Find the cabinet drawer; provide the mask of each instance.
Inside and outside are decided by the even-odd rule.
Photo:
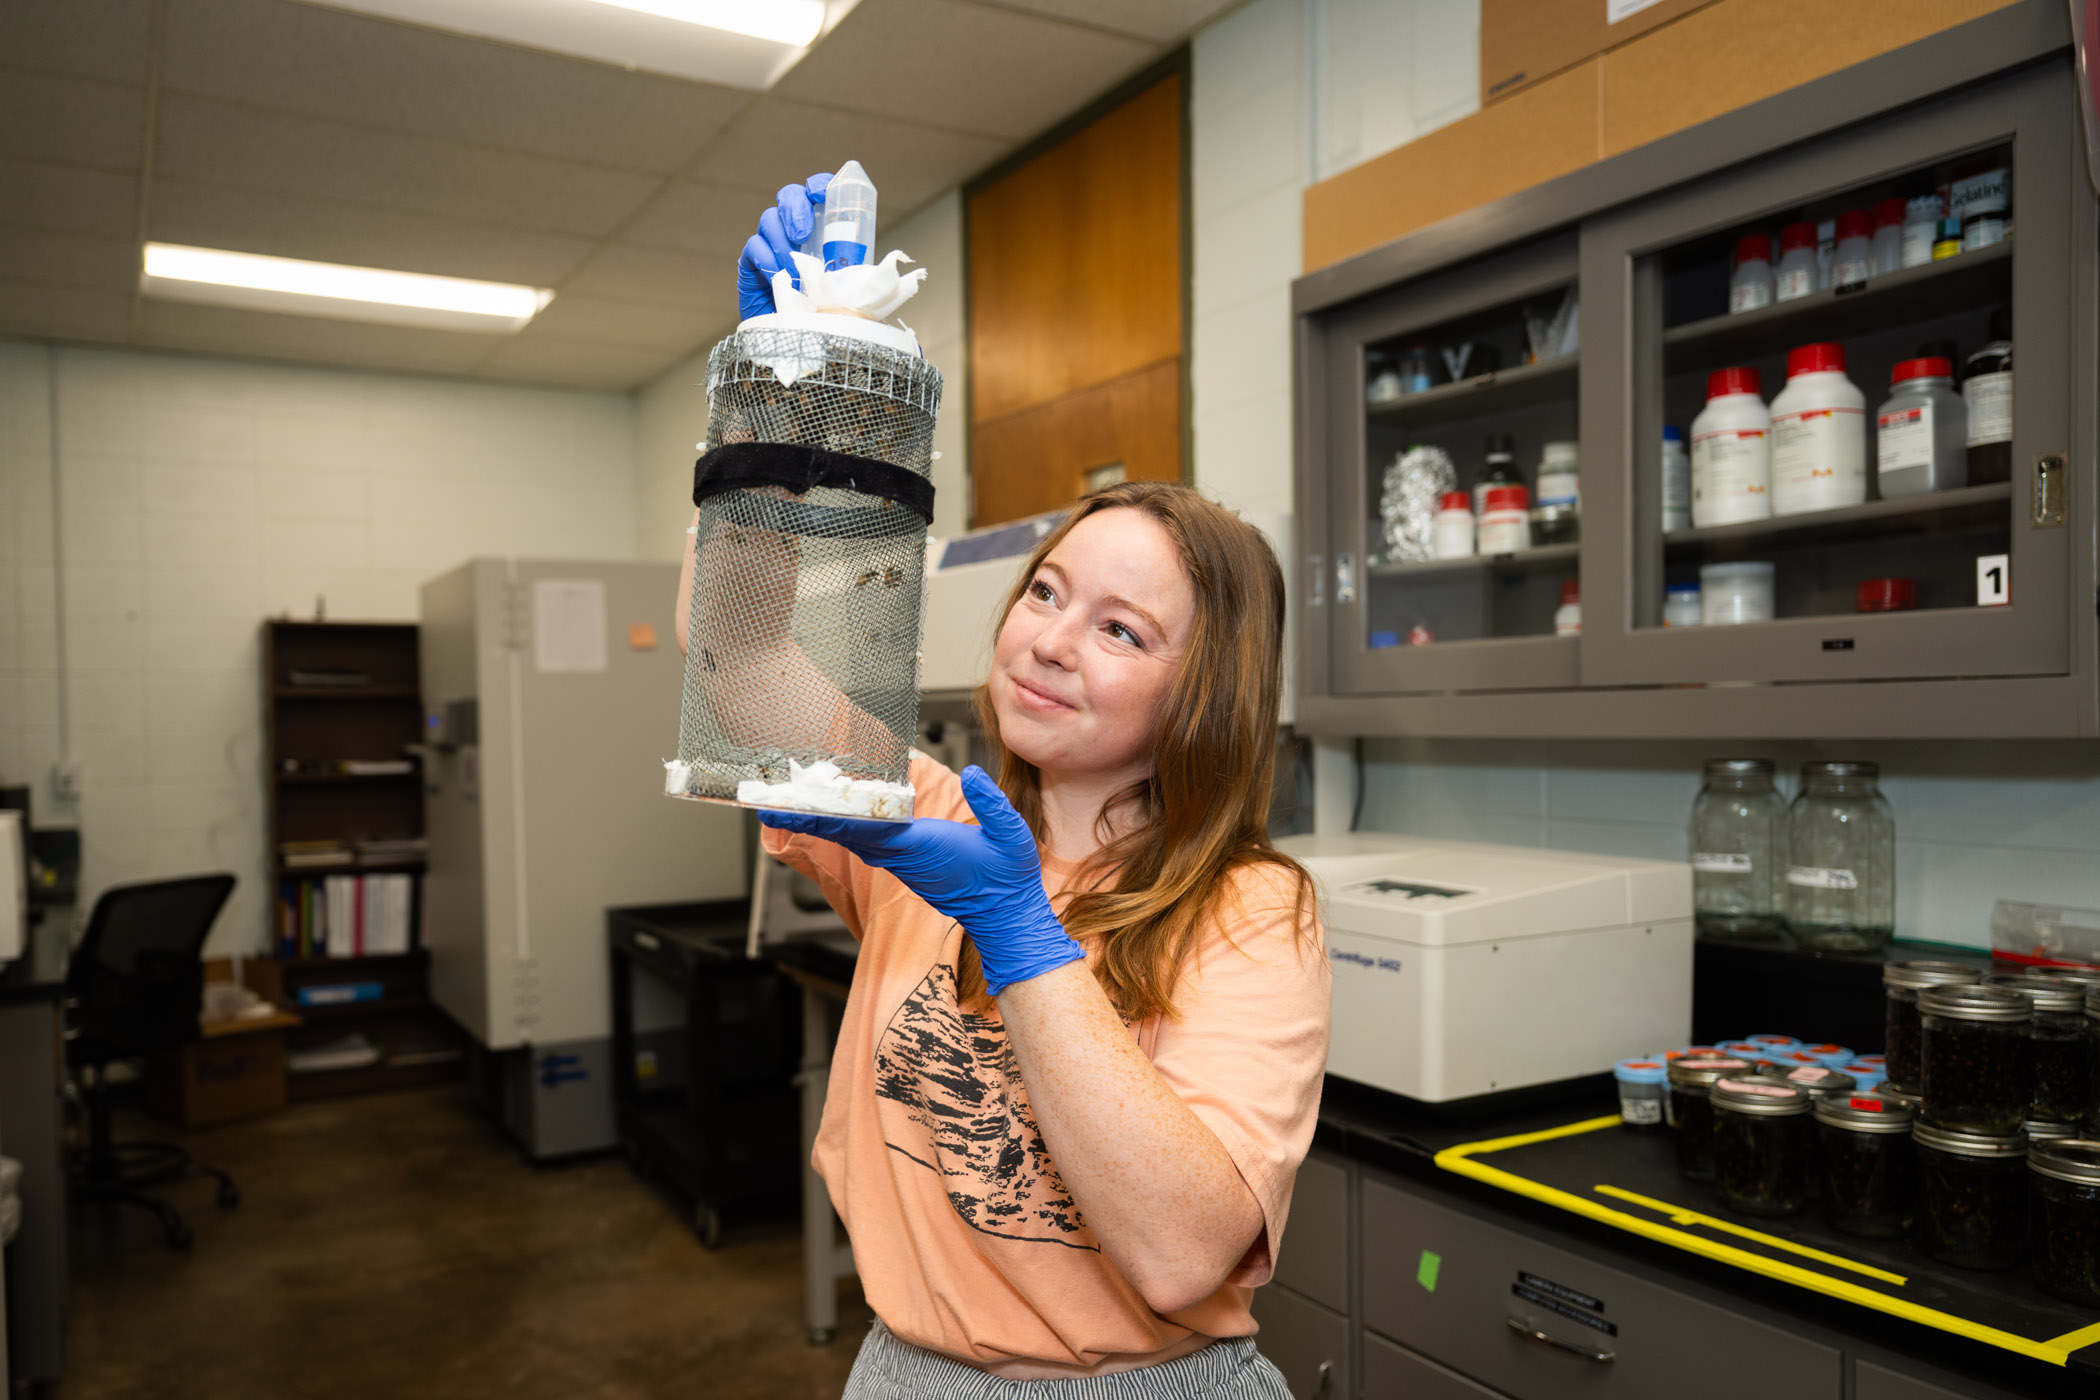
[[[1348,1312],[1348,1168],[1342,1160],[1319,1153],[1309,1155],[1298,1171],[1282,1244],[1277,1254],[1274,1280],[1338,1312]]]
[[[1503,1396],[1452,1371],[1368,1333],[1363,1338],[1363,1400],[1504,1400]]]
[[[2011,1393],[1994,1388],[1987,1391],[1966,1378],[1950,1373],[1942,1373],[1945,1385],[1893,1370],[1870,1361],[1860,1360],[1855,1363],[1853,1400],[2002,1400],[2010,1400]]]
[[[1456,1370],[1524,1400],[1593,1396],[1624,1400],[1682,1400],[1688,1378],[1697,1377],[1700,1400],[1838,1400],[1843,1383],[1839,1351],[1678,1293],[1606,1263],[1529,1239],[1515,1231],[1375,1179],[1363,1183],[1364,1325]],[[1717,1366],[1718,1357],[1755,1358],[1755,1365]]]
[[[1354,1394],[1348,1367],[1349,1326],[1347,1319],[1274,1284],[1256,1290],[1251,1309],[1258,1326],[1257,1349],[1281,1371],[1295,1400],[1349,1400]]]

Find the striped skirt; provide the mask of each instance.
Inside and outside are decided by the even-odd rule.
[[[1222,1339],[1187,1355],[1160,1364],[1108,1375],[1032,1381],[1005,1379],[899,1340],[878,1318],[861,1347],[848,1380],[842,1400],[1199,1400],[1291,1400],[1285,1381],[1275,1367],[1258,1353],[1254,1337]]]

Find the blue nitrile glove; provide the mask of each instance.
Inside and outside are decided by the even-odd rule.
[[[806,183],[783,186],[776,196],[776,205],[761,214],[757,232],[747,242],[739,259],[737,287],[741,319],[776,311],[771,282],[774,272],[787,269],[796,288],[801,285],[790,256],[815,229],[821,205],[832,176],[829,172],[812,175]]]
[[[962,790],[980,825],[931,818],[895,823],[767,810],[760,812],[762,824],[835,842],[870,865],[889,871],[933,908],[961,924],[978,948],[990,994],[997,996],[1014,983],[1031,979],[1084,957],[1084,950],[1067,935],[1045,895],[1035,837],[992,778],[974,764],[961,773]]]

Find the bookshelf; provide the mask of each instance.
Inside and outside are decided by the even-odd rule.
[[[264,623],[262,681],[265,721],[265,782],[273,879],[274,945],[266,995],[305,1018],[288,1041],[288,1097],[294,1101],[409,1088],[465,1077],[465,1038],[429,998],[428,957],[422,946],[423,796],[417,745],[422,731],[417,628],[414,624],[272,620]]]

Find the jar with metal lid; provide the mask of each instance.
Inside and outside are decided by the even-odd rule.
[[[1918,1161],[1918,1242],[1935,1260],[1959,1267],[1990,1270],[2010,1269],[2019,1262],[2026,1245],[2028,1204],[2027,1139],[2018,1132],[2002,1135],[1959,1132],[1919,1121],[1912,1126]]]
[[[2068,1139],[2031,1143],[2027,1161],[2031,1182],[2031,1272],[2037,1285],[2053,1295],[2081,1304],[2100,1304],[2100,1141]]]
[[[1768,1076],[1804,1089],[1815,1099],[1830,1097],[1842,1098],[1855,1092],[1859,1086],[1856,1079],[1841,1071],[1817,1064],[1789,1065],[1781,1064],[1769,1067],[1766,1072]]]
[[[1885,1079],[1875,1092],[1885,1099],[1902,1104],[1911,1109],[1915,1117],[1922,1112],[1922,1096],[1914,1086],[1905,1085],[1893,1079]]]
[[[2039,1142],[2078,1138],[2084,1135],[2078,1124],[2039,1119],[2029,1119],[2022,1125],[2022,1130],[2029,1140],[2031,1146]]]
[[[1679,1172],[1690,1180],[1709,1181],[1714,1178],[1714,1112],[1710,1099],[1710,1087],[1721,1078],[1751,1075],[1754,1067],[1744,1059],[1722,1056],[1688,1057],[1670,1062],[1668,1073],[1668,1096],[1666,1103],[1669,1124],[1674,1132]]]
[[[1714,1163],[1716,1185],[1725,1204],[1747,1214],[1778,1217],[1799,1213],[1806,1198],[1813,1148],[1810,1095],[1797,1086],[1760,1078],[1726,1077],[1716,1081],[1709,1090],[1715,1118]]]
[[[1775,764],[1762,759],[1713,759],[1704,764],[1704,782],[1693,806],[1689,833],[1693,871],[1693,904],[1700,933],[1749,940],[1777,939],[1784,930],[1779,874],[1784,855],[1781,844],[1787,803],[1773,787]]]
[[[2028,1114],[2033,1088],[2033,1062],[2028,1035],[2034,1009],[2028,998],[2007,988],[1981,985],[1941,986],[1920,993],[1923,1120],[1939,1128],[1996,1136],[2016,1133]]]
[[[2085,1040],[2084,989],[2067,980],[2043,976],[1992,977],[1990,984],[2007,987],[2027,997],[2035,1009],[2029,1032],[2032,1069],[2032,1097],[2030,1118],[2076,1125],[2090,1104],[2092,1083]]]
[[[2084,1007],[2089,1079],[2094,1091],[2082,1115],[2082,1122],[2089,1136],[2100,1137],[2100,987],[2089,987],[2085,994]]]
[[[1820,951],[1857,952],[1878,950],[1892,938],[1894,922],[1894,823],[1892,811],[1878,790],[1878,764],[1860,761],[1805,762],[1801,772],[1801,790],[1789,810],[1787,824],[1786,914],[1789,928],[1802,944]]]
[[[1913,1224],[1916,1195],[1916,1156],[1910,1134],[1915,1118],[1909,1106],[1875,1094],[1857,1093],[1839,1097],[1818,1098],[1812,1105],[1818,1136],[1818,1153],[1825,1217],[1834,1229],[1863,1237],[1894,1238],[1907,1234]]]
[[[1939,960],[1917,960],[1886,964],[1882,976],[1886,999],[1885,1042],[1885,1066],[1888,1081],[1914,1087],[1920,1083],[1918,992],[1929,987],[1978,983],[1983,971],[1975,965]]]

